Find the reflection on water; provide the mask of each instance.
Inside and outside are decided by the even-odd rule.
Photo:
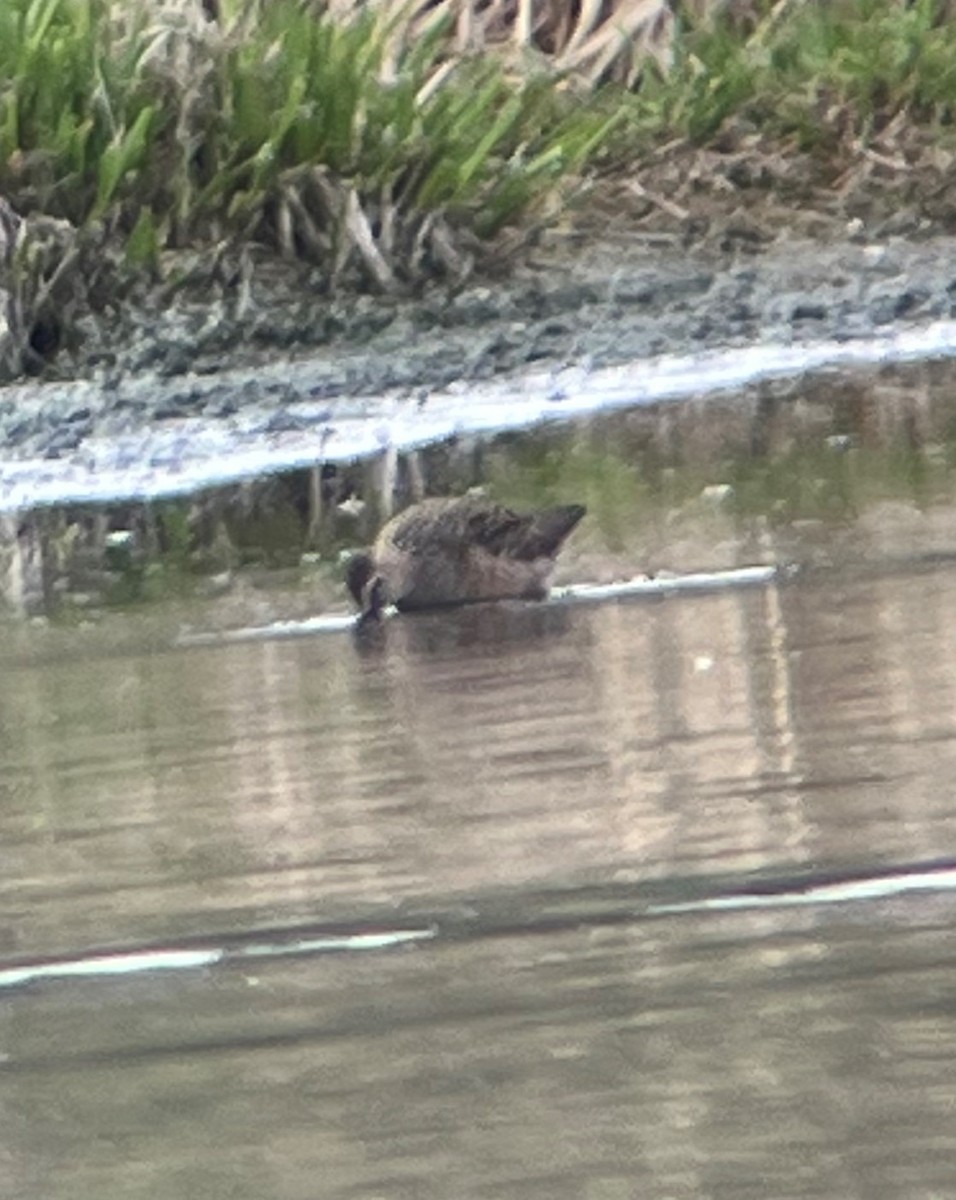
[[[10,628],[0,632],[0,963],[342,923],[435,928],[435,940],[377,952],[242,958],[190,971],[38,982],[0,993],[0,1195],[31,1197],[368,1197],[927,1196],[951,1192],[956,1090],[945,1055],[952,1041],[953,895],[942,887],[864,902],[708,910],[704,900],[761,881],[941,860],[956,847],[956,651],[947,633],[956,597],[956,569],[946,565],[916,574],[830,571],[759,589],[589,606],[499,606],[395,620],[361,640],[346,634],[175,649],[173,635],[117,639],[115,629]]]
[[[812,547],[807,527],[852,523],[849,556],[912,557],[915,538],[926,552],[952,552],[952,508],[956,494],[956,426],[952,413],[956,359],[884,366],[869,373],[803,375],[724,395],[702,392],[702,402],[626,407],[575,421],[554,418],[533,429],[480,439],[453,435],[398,454],[397,444],[383,450],[377,421],[369,457],[349,463],[339,438],[329,447],[335,461],[315,462],[314,430],[302,468],[155,504],[117,500],[107,507],[73,504],[0,516],[0,606],[25,613],[75,612],[146,601],[169,603],[184,594],[229,592],[239,609],[254,591],[252,563],[272,570],[283,565],[308,585],[308,599],[282,592],[287,606],[273,620],[342,607],[345,592],[337,554],[373,540],[385,513],[428,494],[457,494],[479,483],[498,499],[523,510],[564,502],[586,503],[588,515],[558,559],[557,580],[616,582],[638,569],[655,574],[722,570],[756,562],[803,561]],[[150,474],[157,464],[138,442],[134,459]],[[174,492],[186,488],[186,474],[175,470]],[[97,471],[92,487],[100,495],[107,478]],[[638,389],[642,380],[631,371],[623,377]],[[563,411],[543,399],[552,419]],[[30,505],[39,502],[33,480]]]

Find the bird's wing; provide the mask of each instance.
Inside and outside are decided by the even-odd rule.
[[[533,523],[533,517],[516,513],[504,506],[487,504],[468,516],[466,524],[467,528],[465,537],[470,545],[492,554],[519,558],[526,557],[522,552]]]
[[[579,505],[556,506],[537,513],[521,514],[481,497],[467,496],[455,501],[440,503],[424,502],[407,510],[387,527],[387,540],[399,551],[412,553],[439,552],[457,556],[476,550],[521,561],[529,561],[554,555],[567,535],[584,514],[584,507]]]
[[[507,553],[509,545],[520,540],[522,532],[528,528],[531,519],[515,513],[503,506],[476,499],[466,497],[452,503],[436,504],[422,503],[407,510],[390,524],[387,533],[389,542],[400,551],[413,553],[443,551],[454,555],[476,548],[494,554]]]

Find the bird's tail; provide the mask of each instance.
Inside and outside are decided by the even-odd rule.
[[[586,514],[586,507],[577,503],[552,507],[536,514],[527,532],[525,554],[529,557],[549,557],[556,554],[567,537]]]

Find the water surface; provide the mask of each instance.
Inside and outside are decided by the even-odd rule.
[[[542,1197],[927,1197],[949,1194],[953,1183],[954,907],[948,875],[930,873],[913,892],[805,891],[832,880],[896,877],[956,855],[956,661],[947,632],[956,597],[956,567],[946,562],[809,571],[763,588],[589,605],[498,606],[396,620],[362,641],[346,633],[177,647],[178,619],[136,615],[74,628],[11,624],[0,631],[0,966],[81,961],[92,952],[227,947],[213,966],[41,979],[0,989],[0,1194],[13,1197]],[[420,930],[428,937],[393,948],[307,950],[304,939],[391,929]],[[285,952],[244,958],[242,948],[272,942]],[[748,908],[710,904],[746,893]]]

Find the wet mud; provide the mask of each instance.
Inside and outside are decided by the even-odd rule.
[[[833,244],[785,239],[764,249],[745,244],[689,248],[672,239],[623,234],[600,241],[563,238],[539,249],[507,279],[476,281],[457,291],[441,289],[414,300],[374,296],[330,298],[290,267],[256,275],[250,292],[226,286],[170,301],[157,295],[87,321],[49,367],[50,378],[0,388],[0,458],[70,458],[95,438],[131,436],[181,418],[199,418],[225,433],[237,422],[266,438],[301,427],[303,401],[329,406],[390,391],[421,405],[433,389],[541,368],[558,370],[570,363],[596,367],[729,346],[865,338],[891,327],[951,317],[956,311],[956,271],[952,238],[862,240]]]

